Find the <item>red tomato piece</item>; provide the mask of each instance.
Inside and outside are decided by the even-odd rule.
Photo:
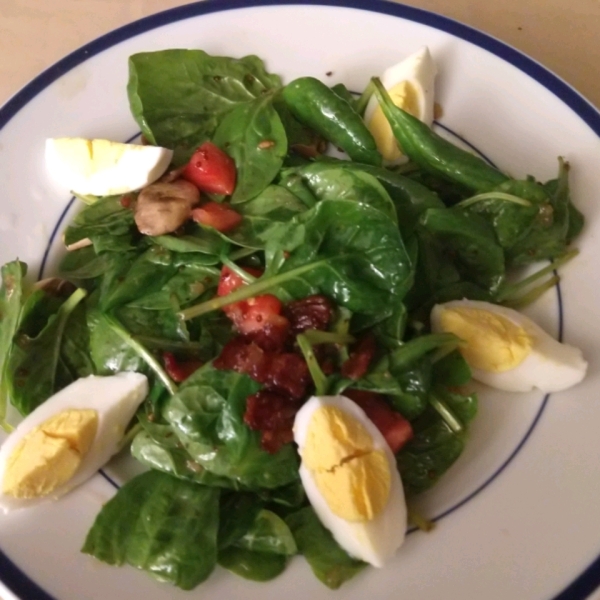
[[[168,352],[163,352],[163,360],[167,374],[174,382],[179,383],[185,380],[195,372],[199,368],[202,366],[202,362],[197,359],[191,359],[184,361],[178,361],[172,353]]]
[[[217,290],[217,295],[221,297],[229,294],[245,284],[244,280],[227,266],[224,266],[221,271],[220,279]],[[262,270],[249,267],[243,267],[244,271],[253,276],[258,278],[263,274]]]
[[[251,337],[259,346],[270,351],[280,349],[286,341],[289,329],[289,321],[281,315],[283,306],[280,300],[272,294],[266,294],[227,305],[222,308],[241,334]],[[242,278],[227,267],[223,267],[217,291],[217,296],[226,296],[246,284]],[[262,271],[250,267],[243,270],[256,277],[262,276]]]
[[[236,168],[233,159],[222,150],[210,142],[206,142],[197,149],[184,169],[182,175],[185,179],[197,186],[199,190],[208,193],[231,195],[235,189],[236,179]]]
[[[381,433],[395,455],[413,436],[413,431],[410,422],[401,415],[395,411],[383,400],[379,394],[371,392],[356,390],[345,390],[344,395],[351,399],[362,408],[365,413]]]
[[[228,206],[217,202],[208,202],[201,206],[192,210],[192,219],[199,224],[212,227],[218,231],[224,233],[236,228],[242,222],[242,216],[234,210]]]
[[[344,363],[341,368],[342,375],[351,379],[357,380],[364,376],[368,370],[370,364],[376,350],[376,344],[375,339],[372,333],[368,333],[359,340],[351,351],[349,357]]]

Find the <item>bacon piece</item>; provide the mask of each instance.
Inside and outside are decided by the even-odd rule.
[[[183,361],[178,361],[174,355],[170,352],[163,352],[163,360],[166,372],[173,381],[177,383],[183,382],[185,380],[194,373],[197,369],[201,367],[203,363],[197,359],[190,359]]]
[[[291,331],[295,335],[299,334],[308,329],[327,330],[333,314],[333,305],[329,299],[322,295],[312,295],[302,299],[290,302],[284,307],[284,314],[290,322]]]
[[[214,362],[214,366],[219,369],[231,369],[248,375],[265,386],[269,390],[281,393],[298,400],[304,398],[311,379],[306,363],[301,356],[289,352],[279,353],[265,351],[253,342],[247,343],[242,337],[238,336],[229,342],[223,349],[220,355]]]
[[[359,340],[351,352],[349,357],[342,366],[341,370],[342,376],[355,380],[359,379],[365,375],[369,367],[371,361],[375,353],[376,347],[375,339],[372,333],[368,333]]]
[[[367,391],[348,389],[343,394],[354,401],[357,405],[361,407],[367,416],[382,434],[394,454],[398,452],[413,436],[412,426],[408,420],[390,407],[380,394]]]

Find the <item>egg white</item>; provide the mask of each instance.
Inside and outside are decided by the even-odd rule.
[[[332,512],[319,490],[309,469],[302,464],[299,471],[301,479],[308,498],[317,515],[325,527],[329,529],[338,544],[354,557],[369,563],[376,567],[382,567],[393,556],[404,541],[407,524],[407,511],[403,488],[395,459],[383,436],[358,405],[344,396],[314,396],[307,401],[296,415],[294,426],[294,437],[301,455],[305,444],[309,423],[315,409],[324,406],[333,406],[349,414],[362,424],[372,438],[374,449],[384,451],[389,466],[391,481],[389,501],[383,511],[370,521],[360,523],[346,521]]]
[[[484,310],[502,316],[516,325],[523,328],[532,341],[530,354],[515,368],[498,373],[485,371],[471,366],[473,378],[492,387],[506,391],[525,392],[537,389],[547,393],[561,391],[576,385],[585,377],[588,365],[579,349],[556,340],[528,317],[512,309],[486,302],[466,300],[457,300],[434,306],[431,313],[431,328],[434,333],[443,332],[440,321],[444,308],[470,308]]]
[[[167,169],[172,159],[173,154],[172,150],[156,146],[113,142],[108,143],[104,140],[85,140],[81,138],[51,138],[46,140],[45,156],[47,168],[54,179],[77,194],[101,196],[122,194],[141,189],[157,180]],[[95,155],[89,151],[88,143],[95,147]]]
[[[385,70],[380,77],[382,84],[387,91],[404,81],[409,81],[417,91],[419,99],[419,114],[418,118],[431,127],[434,116],[434,84],[437,70],[428,48],[425,46],[419,50],[398,63]],[[365,111],[365,123],[369,123],[378,104],[377,99],[372,96]]]
[[[0,448],[0,509],[6,513],[14,509],[29,507],[48,499],[55,499],[65,494],[87,480],[111,458],[118,451],[125,429],[148,392],[148,383],[145,375],[132,372],[128,372],[106,377],[91,376],[79,379],[54,395],[25,418],[6,439]],[[6,495],[2,491],[2,483],[5,473],[7,460],[24,435],[53,416],[68,409],[95,409],[98,414],[98,425],[96,435],[88,453],[84,456],[79,467],[71,479],[55,489],[51,494],[39,498],[21,499]]]

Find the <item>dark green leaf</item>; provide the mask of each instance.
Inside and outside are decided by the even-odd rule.
[[[491,291],[496,291],[504,279],[505,271],[503,250],[496,240],[493,228],[482,218],[475,215],[469,215],[450,209],[428,209],[420,219],[421,223],[438,242],[445,247],[445,251],[455,256],[456,264],[463,278]]]
[[[296,543],[288,526],[281,518],[274,513],[268,510],[261,510],[248,530],[235,543],[236,546],[257,552],[262,552],[286,555],[291,555],[296,554],[297,550]]]
[[[215,133],[213,141],[235,160],[237,171],[236,187],[231,199],[232,204],[244,202],[258,195],[272,182],[281,168],[287,149],[287,141],[285,130],[277,113],[273,107],[273,95],[265,95],[255,100],[236,106],[221,121]]]
[[[350,557],[337,543],[329,531],[324,527],[311,507],[306,507],[288,516],[286,521],[293,534],[300,553],[305,556],[315,576],[330,589],[337,589],[344,583],[360,572],[367,564]]]
[[[219,490],[180,480],[156,471],[150,471],[136,477],[123,486],[108,503],[104,505],[87,536],[81,551],[109,564],[116,565],[127,564],[146,571],[159,580],[171,583],[185,590],[192,589],[207,578],[213,570],[217,559],[217,543]]]
[[[31,331],[31,323],[26,317],[25,308],[22,323],[15,336],[15,342],[6,369],[8,387],[13,405],[24,415],[29,414],[58,390],[58,380],[64,385],[70,382],[65,372],[57,372],[63,367],[60,361],[61,345],[66,324],[74,309],[85,296],[85,290],[78,289],[55,312],[46,315],[47,319],[42,328],[34,332]],[[42,294],[36,304],[40,305],[47,295]]]
[[[187,160],[193,150],[203,142],[211,138],[224,115],[238,105],[252,101],[270,90],[278,88],[281,84],[279,77],[267,73],[261,60],[255,56],[249,56],[239,59],[211,56],[200,50],[183,50],[175,49],[135,54],[129,58],[129,80],[127,90],[132,113],[146,138],[153,143],[175,149],[175,162],[181,164]]]
[[[247,396],[257,392],[260,386],[247,376],[230,371],[219,371],[209,364],[196,371],[181,387],[178,393],[167,401],[163,415],[171,425],[181,443],[197,462],[213,473],[236,480],[241,484],[253,488],[275,488],[297,480],[298,458],[290,443],[273,455],[261,450],[259,433],[249,429],[243,420]]]
[[[235,547],[227,547],[219,552],[218,561],[219,565],[239,576],[249,580],[262,582],[272,580],[283,572],[287,565],[287,556],[269,553],[251,551],[246,549]]]

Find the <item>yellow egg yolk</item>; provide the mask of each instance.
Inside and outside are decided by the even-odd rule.
[[[391,477],[387,457],[383,451],[375,449],[370,435],[362,423],[344,411],[332,406],[323,406],[315,410],[309,422],[305,445],[302,451],[302,459],[304,464],[310,471],[319,490],[332,512],[343,519],[353,522],[362,522],[371,520],[383,511],[389,499],[391,484]]]
[[[384,159],[390,161],[396,161],[403,155],[393,133],[391,127],[380,106],[377,106],[372,116],[368,126],[376,142],[378,148]],[[420,115],[419,95],[417,90],[411,82],[406,80],[400,82],[388,91],[391,98],[395,105],[403,109],[419,119]]]
[[[469,365],[480,370],[499,373],[513,369],[523,362],[531,350],[532,340],[525,330],[502,315],[480,309],[463,307],[445,308],[440,315],[440,323],[443,331],[453,333],[467,343],[459,349]]]
[[[99,139],[90,140],[81,138],[57,138],[54,142],[58,153],[62,156],[64,161],[72,165],[76,171],[88,176],[101,171],[107,170],[115,166],[122,157],[125,151],[138,148],[133,145],[128,145],[107,140]],[[143,145],[138,147],[143,149]]]
[[[47,420],[24,436],[8,458],[2,485],[2,493],[17,498],[35,498],[47,495],[70,479],[75,473],[93,443],[98,425],[98,414],[96,410],[82,410],[70,409],[61,412]]]

